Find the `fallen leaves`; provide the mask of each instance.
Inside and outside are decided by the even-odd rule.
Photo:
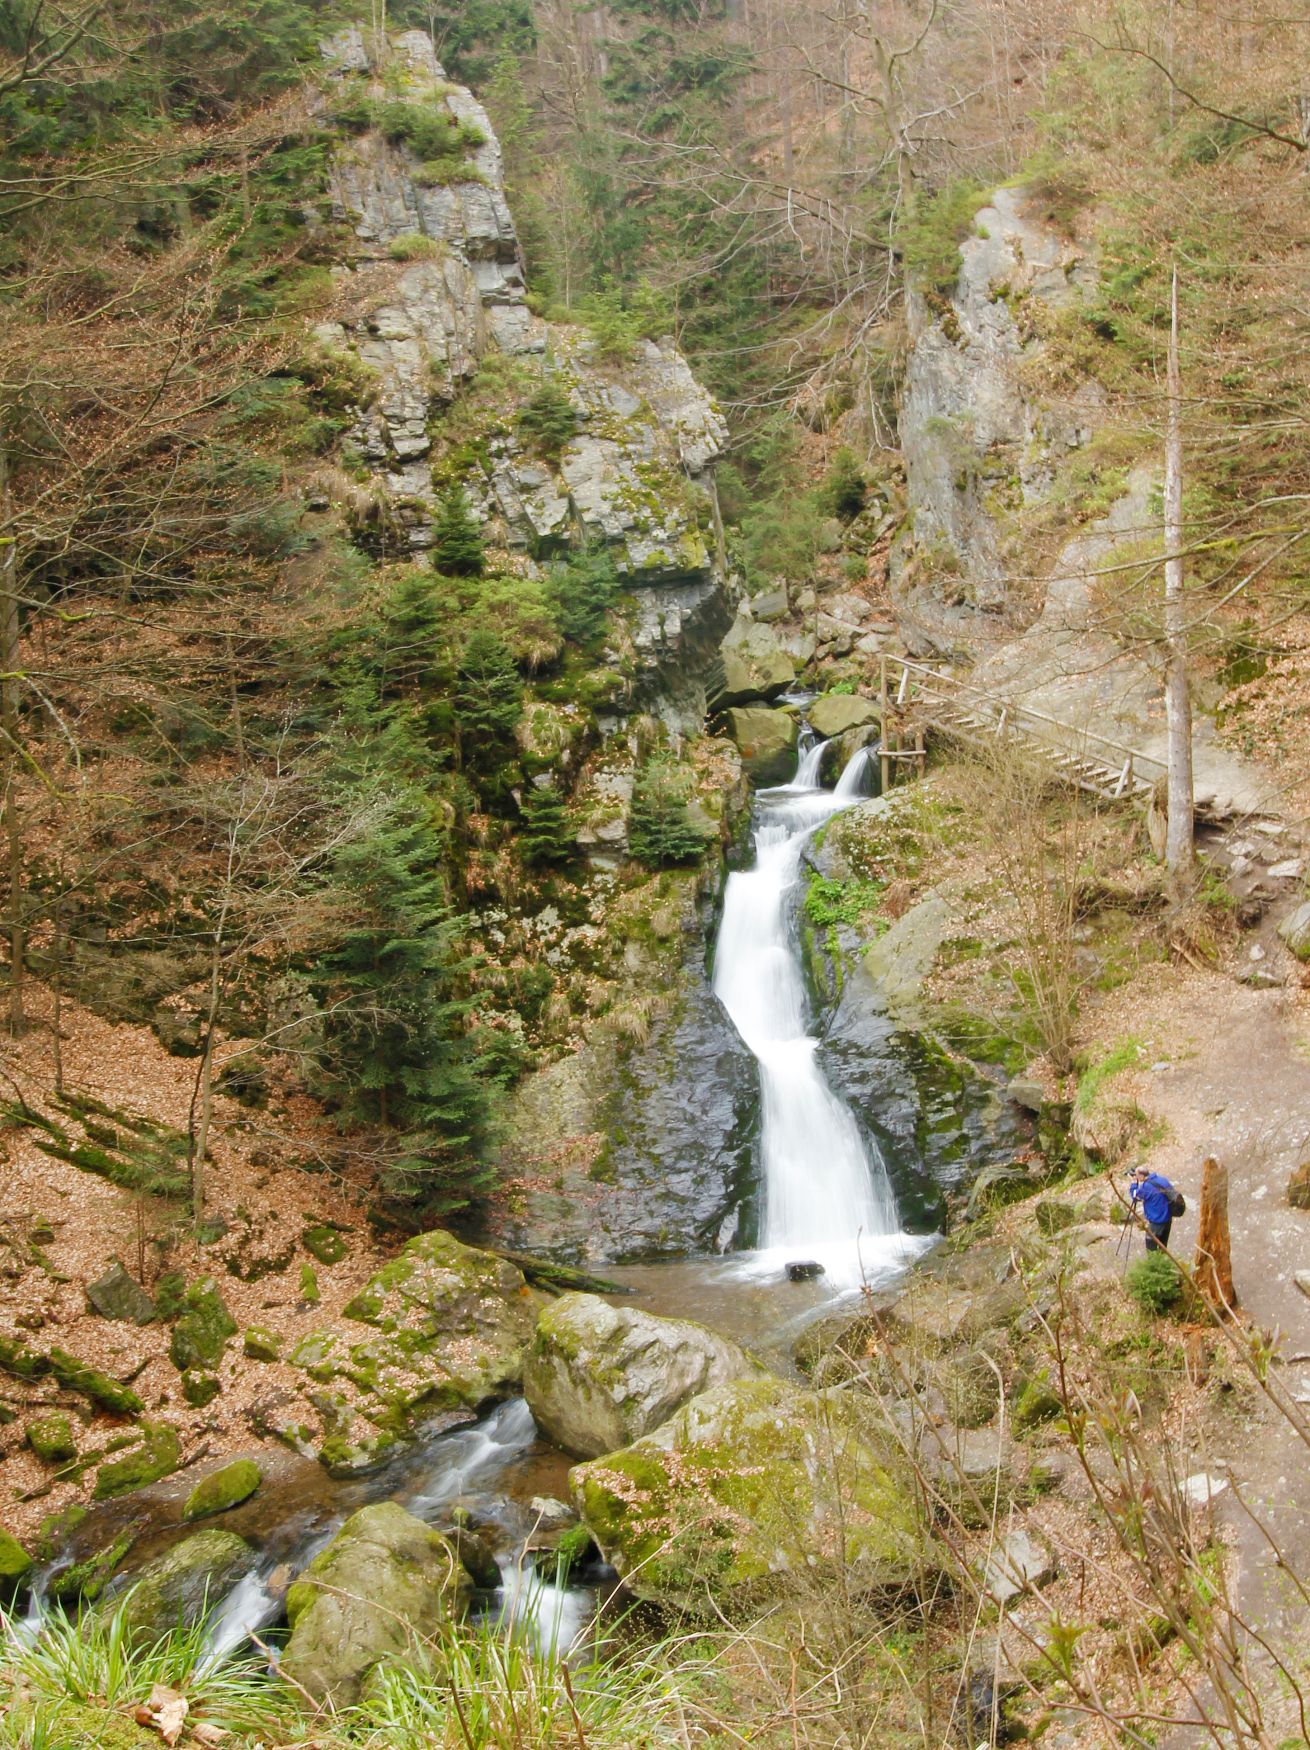
[[[170,1747],[176,1746],[186,1733],[188,1743],[214,1750],[231,1735],[226,1729],[205,1721],[194,1721],[188,1726],[189,1702],[181,1692],[166,1685],[155,1684],[147,1700],[136,1708],[134,1716],[137,1724],[158,1733],[164,1744]]]

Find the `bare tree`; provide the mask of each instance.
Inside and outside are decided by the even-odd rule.
[[[1178,273],[1175,265],[1171,286],[1171,321],[1167,368],[1167,410],[1164,500],[1164,568],[1168,787],[1166,863],[1176,898],[1189,892],[1194,876],[1194,803],[1191,708],[1187,652],[1187,624],[1183,588],[1183,558],[1181,394],[1178,348]]]

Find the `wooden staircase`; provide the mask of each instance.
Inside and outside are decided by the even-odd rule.
[[[1165,768],[1161,762],[1133,748],[1090,731],[1077,731],[1055,718],[961,680],[948,672],[889,654],[881,659],[879,696],[884,745],[899,715],[902,727],[934,731],[970,745],[992,746],[1007,736],[1020,742],[1056,779],[1104,800],[1118,801],[1149,796]],[[915,756],[884,748],[885,761]]]

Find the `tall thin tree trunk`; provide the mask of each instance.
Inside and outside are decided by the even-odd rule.
[[[1186,642],[1186,616],[1183,592],[1183,571],[1181,395],[1178,349],[1178,278],[1175,266],[1171,292],[1171,324],[1167,371],[1167,412],[1164,498],[1166,691],[1168,784],[1166,863],[1175,897],[1181,897],[1191,888],[1194,871],[1194,804],[1191,711]]]
[[[1204,1164],[1197,1240],[1193,1276],[1196,1288],[1222,1317],[1228,1314],[1238,1305],[1232,1275],[1228,1169],[1213,1157],[1208,1157]]]
[[[24,1031],[23,987],[25,955],[25,936],[22,903],[22,843],[17,788],[19,773],[18,744],[18,679],[20,627],[18,593],[17,543],[12,533],[13,516],[7,445],[0,429],[0,513],[5,531],[0,536],[0,736],[3,740],[3,836],[8,867],[10,970],[8,1013],[8,1028],[15,1037]]]

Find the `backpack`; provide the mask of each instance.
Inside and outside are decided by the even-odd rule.
[[[1168,1198],[1168,1205],[1171,1218],[1176,1219],[1185,1215],[1187,1207],[1184,1195],[1175,1189],[1171,1189]]]

